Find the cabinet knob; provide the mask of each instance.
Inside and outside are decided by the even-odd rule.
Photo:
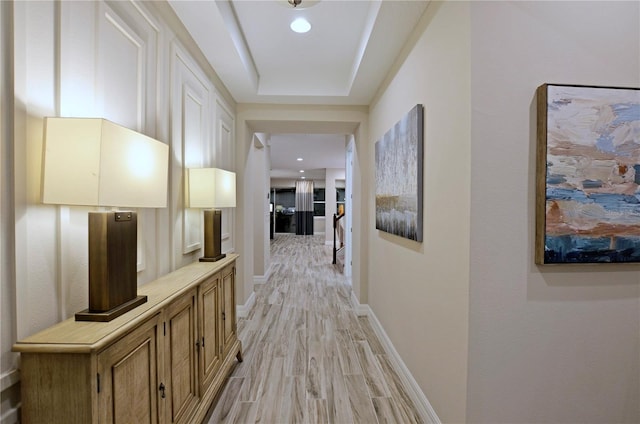
[[[166,389],[164,384],[162,382],[159,387],[159,391],[161,392],[161,398],[165,398],[165,389]]]
[[[225,320],[226,320],[226,316],[225,312],[222,312],[222,319]]]

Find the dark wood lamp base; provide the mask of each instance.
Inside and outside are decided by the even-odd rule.
[[[75,313],[75,321],[82,321],[108,322],[125,313],[147,302],[147,296],[137,296],[137,297],[108,311],[100,312],[93,312],[88,309]]]
[[[89,212],[89,308],[75,314],[76,321],[91,321],[108,322],[146,302],[148,296],[137,296],[137,274],[136,270],[137,252],[137,216],[135,212],[126,211]]]
[[[204,256],[199,259],[200,262],[215,262],[226,257],[226,254],[221,252],[221,210],[208,209],[204,211]]]

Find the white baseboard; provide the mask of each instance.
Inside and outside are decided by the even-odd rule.
[[[255,291],[253,291],[249,297],[244,305],[236,305],[236,313],[238,318],[246,318],[248,315],[255,302]],[[268,280],[272,272],[274,262],[270,262],[267,272],[263,275],[253,275],[253,281],[254,285],[258,285],[265,284]]]
[[[255,302],[255,292],[252,292],[251,294],[244,305],[236,305],[236,314],[238,318],[246,318],[251,310]]]
[[[367,316],[373,329],[387,353],[391,363],[394,369],[397,373],[420,416],[426,423],[433,424],[442,424],[435,411],[398,353],[375,314],[367,304],[360,304],[354,293],[352,291],[352,303],[354,310],[358,316]]]
[[[369,305],[365,304],[360,304],[353,290],[351,290],[351,301],[353,309],[357,316],[368,316],[370,311]]]
[[[253,276],[253,280],[254,284],[265,284],[270,276],[272,272],[272,262],[264,275],[255,275]]]

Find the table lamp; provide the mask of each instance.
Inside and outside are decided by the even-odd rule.
[[[166,207],[167,195],[169,150],[167,145],[150,137],[100,118],[59,118],[45,117],[42,186],[42,202],[46,204],[76,205],[137,208],[142,207],[157,208]],[[89,308],[74,315],[77,321],[109,321],[146,302],[147,296],[137,296],[137,272],[136,268],[137,240],[137,216],[135,211],[102,211],[88,213],[88,266]]]
[[[187,175],[186,206],[192,208],[209,208],[204,210],[204,256],[200,258],[200,262],[215,262],[227,256],[221,252],[221,210],[212,208],[236,207],[236,173],[216,168],[190,168]]]

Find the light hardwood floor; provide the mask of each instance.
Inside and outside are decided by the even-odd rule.
[[[238,331],[243,347],[244,362],[238,363],[204,423],[258,423],[269,424],[292,423],[364,423],[422,423],[367,318],[356,316],[350,302],[351,290],[342,274],[331,263],[331,247],[324,245],[324,237],[277,234],[271,244],[272,273],[265,285],[256,285],[256,302],[246,319],[238,319]]]

